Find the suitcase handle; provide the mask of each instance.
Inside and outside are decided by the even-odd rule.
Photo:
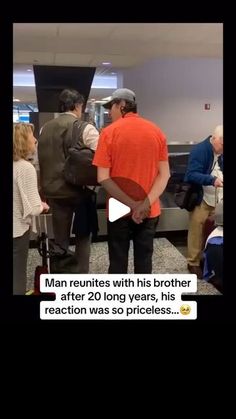
[[[42,257],[42,260],[43,266],[47,266],[48,273],[50,273],[50,265],[49,260],[50,256],[49,247],[49,242],[47,226],[46,214],[40,214],[38,217],[39,232],[38,249],[39,253]],[[43,217],[44,225],[44,231],[41,230],[43,230],[41,225],[41,221]]]

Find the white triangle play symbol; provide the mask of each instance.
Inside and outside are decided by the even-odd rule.
[[[112,222],[113,222],[127,214],[131,211],[131,208],[117,200],[113,198],[110,198],[109,201],[109,221]]]

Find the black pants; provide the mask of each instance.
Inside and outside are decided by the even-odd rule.
[[[70,237],[73,214],[77,209],[80,203],[73,199],[50,199],[49,204],[52,210],[52,219],[55,243],[59,245],[64,249],[68,250],[70,241]],[[78,273],[88,273],[89,271],[90,246],[91,242],[91,234],[89,233],[85,235],[76,235],[75,240],[75,256],[77,260],[78,264]]]
[[[110,259],[109,273],[127,273],[128,263],[128,256],[130,243],[130,239],[133,239],[134,257],[134,273],[152,273],[152,267],[153,241],[155,235],[156,229],[158,223],[159,217],[151,218],[146,218],[141,224],[137,224],[129,217],[125,217],[113,222],[107,222],[108,232],[109,259]]]
[[[27,277],[27,261],[29,245],[30,230],[27,230],[23,235],[19,237],[13,238],[13,295],[25,295],[26,291]]]

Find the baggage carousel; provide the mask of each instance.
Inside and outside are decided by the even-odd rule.
[[[172,143],[168,144],[170,168],[171,176],[169,180],[165,191],[160,198],[161,208],[161,214],[156,232],[171,232],[184,231],[188,229],[189,213],[185,210],[178,208],[174,201],[174,195],[177,185],[183,180],[186,169],[189,153],[193,143],[189,142],[190,143]],[[106,191],[101,187],[97,187],[97,208],[99,231],[97,236],[106,236],[107,234],[106,209],[105,211],[106,197]],[[47,228],[49,237],[53,239],[53,231],[52,227],[51,214],[48,214],[47,219]],[[35,240],[36,236],[32,233],[31,240]],[[74,237],[72,233],[70,237]]]

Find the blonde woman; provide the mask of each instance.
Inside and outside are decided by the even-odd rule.
[[[34,128],[33,124],[23,123],[17,123],[13,125],[13,294],[18,295],[24,295],[26,291],[26,278],[27,262],[29,243],[30,229],[32,222],[32,216],[38,215],[43,211],[48,211],[49,207],[46,203],[42,202],[38,192],[36,171],[32,164],[27,160],[30,155],[36,151],[36,147],[37,141],[33,134]]]

